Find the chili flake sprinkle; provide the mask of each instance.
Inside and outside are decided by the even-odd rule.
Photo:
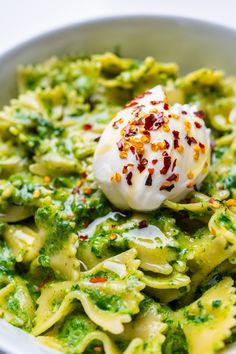
[[[166,179],[168,182],[177,181],[179,180],[179,174],[176,174],[174,173],[172,174]]]
[[[84,124],[83,129],[86,131],[88,131],[92,129],[92,124],[86,123],[88,124]]]
[[[108,279],[104,277],[94,277],[90,279],[90,282],[95,284],[96,283],[102,283],[107,281]]]
[[[111,176],[111,181],[120,182],[124,176],[128,186],[132,186],[134,179],[135,173],[143,173],[145,186],[151,186],[153,183],[153,176],[164,175],[164,182],[159,189],[170,192],[175,187],[175,183],[179,181],[180,174],[175,171],[178,162],[178,158],[184,158],[175,153],[183,153],[184,149],[189,149],[186,144],[191,148],[194,160],[198,160],[200,155],[205,153],[205,145],[198,141],[194,133],[195,129],[201,129],[204,124],[199,123],[197,118],[202,118],[206,114],[202,111],[193,112],[196,117],[188,117],[188,110],[182,110],[180,115],[173,113],[172,112],[166,96],[161,100],[153,99],[145,103],[138,101],[146,96],[153,93],[152,91],[147,91],[133,99],[133,100],[126,104],[125,108],[130,108],[130,118],[125,126],[119,127],[119,124],[123,123],[125,119],[124,116],[119,118],[118,114],[113,122],[112,126],[115,130],[120,128],[120,140],[116,143],[120,159],[124,160],[129,157],[133,163],[123,163],[120,170],[122,173],[116,172]],[[187,187],[190,188],[194,187],[194,174],[190,169],[187,173],[188,180]],[[183,126],[179,131],[173,128],[173,119],[181,119],[181,121],[175,122],[175,126],[180,127],[180,122]],[[147,155],[151,150],[152,157],[148,162]],[[163,160],[163,164],[158,170],[159,165],[158,162],[162,163]],[[172,161],[172,153],[175,155]],[[168,136],[173,138],[169,140]],[[157,168],[157,174],[154,173]],[[160,154],[163,156],[159,159]]]
[[[146,228],[148,225],[146,220],[141,220],[138,225],[138,227],[139,229]]]
[[[199,129],[203,126],[198,122],[194,122],[195,127]]]
[[[147,186],[151,186],[152,184],[152,176],[149,172],[149,174],[146,180],[145,185]]]
[[[82,241],[87,241],[88,239],[88,235],[79,235],[79,240]]]
[[[130,186],[132,185],[132,179],[133,173],[131,172],[129,172],[126,177],[127,184]]]
[[[160,187],[160,191],[165,190],[169,192],[174,188],[174,184],[168,185],[170,184],[166,185],[168,184],[164,184]]]
[[[165,156],[164,159],[164,165],[162,169],[161,168],[160,172],[162,175],[168,174],[167,173],[171,165],[171,157],[169,156]]]
[[[204,119],[206,116],[205,112],[201,110],[194,112],[194,115],[202,119]]]

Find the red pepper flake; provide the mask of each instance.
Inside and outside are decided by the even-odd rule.
[[[205,149],[205,145],[203,143],[199,142],[199,146],[203,151]]]
[[[177,149],[179,146],[179,141],[176,139],[174,139],[174,149]]]
[[[204,111],[200,110],[195,112],[194,111],[194,115],[202,119],[206,118],[206,115]]]
[[[166,145],[166,149],[167,149],[171,146],[170,145],[168,141],[164,139],[164,141]]]
[[[154,168],[148,168],[148,171],[150,175],[153,175],[154,171]]]
[[[196,144],[197,142],[195,138],[193,137],[189,137],[191,136],[186,135],[185,139],[186,139],[188,144],[191,146],[192,143]]]
[[[168,110],[169,108],[169,107],[168,103],[165,102],[163,106],[164,110]]]
[[[148,225],[146,220],[141,220],[138,225],[138,227],[139,229],[146,228]]]
[[[128,172],[128,168],[131,167],[135,166],[133,165],[135,164],[128,164],[124,166],[122,172],[124,174],[126,174]]]
[[[140,162],[137,167],[137,168],[141,174],[145,169],[147,164],[148,164],[148,160],[146,158],[142,158],[142,154],[141,156],[139,155]]]
[[[169,156],[167,152],[165,150],[162,154],[162,156]]]
[[[135,125],[143,125],[143,121],[142,118],[139,118],[135,120]],[[140,112],[136,112],[135,115],[139,113]]]
[[[159,161],[157,159],[153,159],[152,162],[153,166],[154,165]]]
[[[174,184],[168,185],[163,184],[160,188],[160,192],[161,190],[165,190],[169,192],[174,188]]]
[[[121,141],[123,140],[119,140],[117,143],[118,150],[121,151],[123,150],[124,146],[123,142]]]
[[[112,126],[114,129],[118,129],[119,128],[118,123],[118,121],[115,121],[112,125]]]
[[[128,108],[134,106],[138,104],[138,102],[137,102],[133,100],[131,101],[125,105],[125,108]]]
[[[153,175],[149,174],[146,180],[145,185],[147,186],[151,186],[152,184],[152,176]]]
[[[145,158],[144,157],[141,161],[142,166],[143,165],[147,165],[148,164],[148,160]]]
[[[37,288],[36,290],[38,291],[42,291],[41,290],[46,284],[50,279],[50,278],[48,275]]]
[[[177,160],[176,158],[173,163],[173,165],[171,171],[173,172],[176,166]]]
[[[154,127],[153,126],[157,119],[156,118],[154,114],[149,114],[145,119],[145,124],[144,126],[145,130],[150,130]]]
[[[155,105],[159,104],[163,101],[159,101],[153,100],[149,102],[153,105]]]
[[[179,135],[179,131],[173,130],[172,132],[173,136],[175,139],[179,139],[180,138]]]
[[[83,178],[86,178],[87,176],[87,174],[84,170],[81,174],[82,179]]]
[[[136,147],[132,146],[130,148],[131,153],[134,155],[135,153],[135,148]]]
[[[141,99],[142,98],[146,95],[152,94],[152,92],[150,91],[145,91],[145,92],[137,96],[136,99]]]
[[[199,129],[200,128],[203,126],[198,122],[194,122],[195,127]]]
[[[179,175],[174,173],[172,174],[165,180],[169,181],[167,182],[178,181],[179,177]]]
[[[84,125],[83,128],[85,131],[88,131],[92,129],[92,125],[88,123]]]
[[[126,177],[127,183],[128,185],[132,185],[132,179],[133,173],[131,172],[129,172]]]
[[[171,157],[169,156],[165,156],[164,159],[164,166],[160,171],[161,174],[163,175],[167,174],[168,171],[171,165]]]
[[[145,124],[144,125],[145,130],[158,130],[164,123],[164,116],[163,112],[161,112],[155,115],[152,113],[147,116],[146,116],[145,120]]]
[[[88,235],[79,235],[79,239],[80,241],[84,241],[88,240]]]
[[[140,173],[142,173],[145,169],[146,167],[144,165],[140,164],[138,164],[137,168]]]
[[[104,277],[94,277],[90,279],[90,282],[93,283],[102,283],[107,281],[108,279]]]
[[[80,188],[77,186],[73,188],[71,193],[74,195],[75,194],[79,193]]]
[[[187,115],[187,112],[183,110],[182,113],[183,115]]]

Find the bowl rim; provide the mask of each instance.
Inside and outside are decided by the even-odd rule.
[[[38,42],[44,39],[58,34],[73,31],[71,30],[82,28],[86,26],[95,26],[101,23],[108,23],[116,21],[116,22],[129,20],[134,21],[140,20],[157,19],[164,21],[182,22],[186,24],[193,24],[211,28],[212,30],[214,29],[224,31],[236,36],[236,28],[222,24],[212,21],[204,20],[192,17],[174,15],[160,14],[128,14],[122,15],[111,15],[102,16],[95,18],[91,18],[83,20],[79,20],[71,23],[59,26],[53,29],[46,30],[41,33],[35,35],[14,45],[10,48],[0,53],[0,63],[5,61],[25,49],[31,46],[34,42]]]

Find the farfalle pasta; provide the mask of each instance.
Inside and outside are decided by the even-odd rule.
[[[19,96],[0,110],[0,317],[12,324],[36,336],[41,343],[62,352],[70,354],[90,354],[94,353],[115,354],[203,354],[214,354],[235,340],[236,314],[235,276],[236,272],[236,105],[235,78],[225,78],[223,71],[204,68],[180,77],[176,63],[161,63],[151,57],[141,60],[121,57],[111,53],[60,59],[52,58],[42,63],[19,68],[18,77]],[[93,156],[103,131],[121,109],[145,91],[159,84],[165,95],[166,107],[177,103],[196,107],[196,129],[203,125],[203,120],[211,139],[211,163],[204,172],[204,181],[186,191],[184,199],[168,200],[168,187],[165,191],[166,198],[158,209],[146,212],[119,209],[113,206],[103,193],[93,175]],[[114,174],[113,178],[118,184],[120,176]],[[186,143],[193,148],[194,139]],[[127,177],[128,165],[123,173]]]

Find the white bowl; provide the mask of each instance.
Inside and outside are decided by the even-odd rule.
[[[88,21],[72,25],[44,34],[16,47],[0,57],[0,107],[16,95],[16,78],[15,73],[16,67],[20,64],[35,63],[54,55],[62,56],[66,54],[87,53],[101,53],[105,51],[113,50],[115,46],[119,45],[123,55],[140,58],[150,55],[155,57],[160,61],[170,61],[177,62],[184,73],[205,66],[222,69],[228,74],[236,74],[236,31],[229,28],[197,20],[188,19],[179,17],[159,16],[149,15],[151,16],[125,16]],[[0,354],[40,354],[53,352],[37,345],[33,337],[0,320]],[[236,346],[227,350],[228,354],[236,353]]]

